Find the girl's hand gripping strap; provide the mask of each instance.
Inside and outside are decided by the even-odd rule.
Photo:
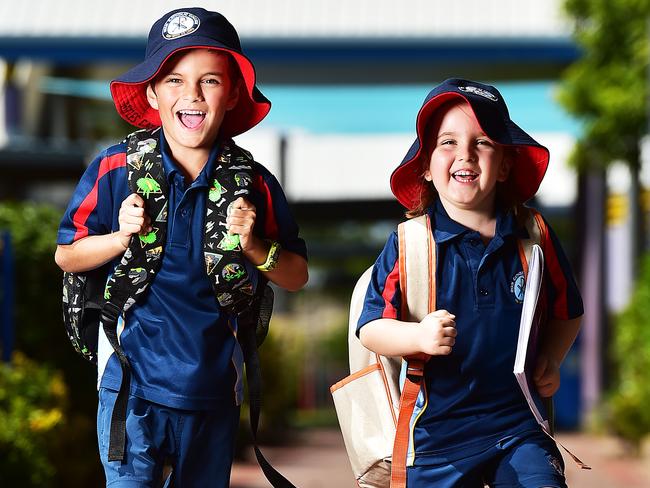
[[[401,223],[398,227],[399,249],[399,270],[402,308],[401,313],[402,320],[419,322],[429,313],[436,309],[436,292],[435,279],[436,263],[436,250],[428,214]],[[424,378],[424,367],[430,356],[425,354],[418,354],[405,358],[407,370],[400,402],[400,409],[392,455],[391,478],[391,488],[406,488],[406,468],[411,430],[410,423],[413,412]]]

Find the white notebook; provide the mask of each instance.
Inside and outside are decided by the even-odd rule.
[[[532,381],[535,353],[541,310],[537,310],[541,291],[544,266],[544,257],[540,245],[534,244],[532,248],[524,295],[515,362],[513,371],[523,393],[535,418],[545,431],[550,434],[550,428],[547,413]]]

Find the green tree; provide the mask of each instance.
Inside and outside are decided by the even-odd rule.
[[[601,172],[612,162],[621,160],[628,164],[633,176],[631,197],[633,202],[639,193],[640,140],[648,131],[648,76],[650,9],[650,0],[565,0],[566,11],[574,20],[574,36],[583,54],[564,74],[559,95],[560,101],[567,110],[583,122],[583,130],[572,156],[572,162],[580,171]],[[646,264],[639,276],[635,294],[627,311],[612,324],[610,350],[613,368],[608,368],[611,391],[604,410],[609,413],[608,426],[637,448],[641,439],[650,432],[650,420],[648,406],[650,399],[650,365],[647,352],[650,348],[650,338],[647,325],[650,313],[648,297],[650,293],[650,261],[646,257]],[[637,205],[632,204],[632,217],[637,234],[635,248],[640,250],[641,220]],[[599,202],[587,202],[591,206]]]
[[[618,366],[617,381],[607,405],[608,423],[615,432],[630,443],[632,447],[638,450],[643,439],[650,431],[650,360],[650,305],[650,257],[645,257],[637,286],[630,304],[617,320],[617,330],[612,339],[612,353]]]
[[[639,140],[647,132],[646,115],[648,55],[648,17],[650,13],[650,2],[646,0],[566,0],[565,9],[574,21],[574,37],[582,52],[581,57],[569,67],[563,76],[559,94],[560,103],[585,124],[572,158],[574,164],[581,169],[606,166],[615,160],[625,160],[634,170],[639,168]]]

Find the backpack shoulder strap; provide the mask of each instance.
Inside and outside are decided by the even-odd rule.
[[[127,136],[127,174],[129,189],[144,199],[146,213],[151,216],[153,229],[150,233],[133,237],[121,260],[107,281],[104,294],[106,301],[100,315],[101,326],[119,361],[122,372],[122,380],[111,418],[108,460],[112,461],[123,460],[126,440],[126,410],[130,388],[130,364],[118,340],[117,325],[119,317],[130,308],[149,286],[161,264],[167,227],[167,200],[168,190],[162,162],[162,157],[158,145],[158,136],[157,129],[153,131],[141,130]]]
[[[429,217],[425,214],[402,223],[398,226],[400,286],[402,295],[402,320],[420,321],[436,308],[436,247]],[[406,488],[406,467],[410,435],[410,422],[424,378],[424,365],[430,356],[422,354],[406,358],[406,376],[400,400],[400,408],[393,448],[391,468],[391,488]]]
[[[548,231],[546,223],[540,213],[536,210],[532,208],[520,205],[515,208],[515,215],[519,224],[526,228],[529,237],[525,239],[519,239],[518,244],[520,257],[526,278],[528,274],[528,264],[530,261],[533,245],[537,244],[546,252],[545,245]]]
[[[106,315],[117,314],[115,318],[129,309],[146,289],[159,269],[161,264],[167,228],[168,194],[168,187],[162,163],[162,157],[158,146],[159,138],[158,129],[153,131],[139,130],[127,136],[127,180],[130,191],[139,195],[143,198],[146,212],[151,218],[152,231],[145,235],[134,236],[121,260],[108,280],[105,291],[107,304],[104,308]]]
[[[252,191],[254,161],[250,153],[237,146],[231,141],[227,141],[221,151],[211,179],[207,201],[205,229],[203,247],[206,267],[218,304],[230,313],[239,314],[249,307],[254,297],[254,289],[245,265],[238,234],[229,234],[226,228],[226,219],[233,202],[240,197],[248,197]],[[258,290],[263,290],[265,283],[259,283]]]
[[[402,294],[402,320],[420,321],[429,313],[435,309],[435,245],[428,215],[423,215],[398,224],[399,253],[399,266],[400,286]],[[423,293],[423,290],[428,290],[428,293]]]

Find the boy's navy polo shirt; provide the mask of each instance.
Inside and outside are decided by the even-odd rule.
[[[495,236],[485,246],[479,234],[452,220],[438,199],[430,211],[437,252],[436,287],[437,309],[445,309],[456,316],[457,337],[451,355],[431,357],[425,368],[425,393],[420,396],[414,415],[415,422],[411,447],[415,445],[415,464],[446,462],[479,452],[500,439],[538,428],[513,375],[513,370],[522,304],[515,283],[524,275],[518,249],[518,238],[528,238],[526,230],[518,227],[513,213],[498,210]],[[381,318],[400,319],[400,297],[397,234],[393,232],[376,262],[358,325],[359,329],[369,322]],[[582,301],[567,260],[554,233],[549,229],[548,241],[544,243],[549,302],[549,319],[569,319],[581,316],[583,312]]]
[[[131,390],[134,395],[153,402],[180,409],[199,410],[216,408],[222,402],[242,401],[242,354],[236,339],[236,322],[221,312],[206,273],[203,252],[203,237],[206,199],[211,175],[220,149],[217,143],[200,175],[188,185],[168,153],[163,134],[160,130],[163,164],[169,184],[169,204],[168,231],[162,265],[145,296],[127,312],[120,340],[132,366]],[[129,194],[126,173],[126,143],[122,142],[107,149],[95,159],[82,177],[61,223],[58,236],[58,244],[69,244],[88,235],[106,234],[119,229],[118,215],[121,203]],[[256,163],[254,189],[250,197],[257,210],[255,235],[279,241],[283,248],[306,257],[306,245],[298,236],[298,228],[290,213],[286,198],[277,180],[262,166]],[[110,349],[102,358],[100,345],[98,367],[99,385],[112,389],[119,389],[121,377],[119,363]],[[257,272],[252,264],[249,270],[255,280]]]

